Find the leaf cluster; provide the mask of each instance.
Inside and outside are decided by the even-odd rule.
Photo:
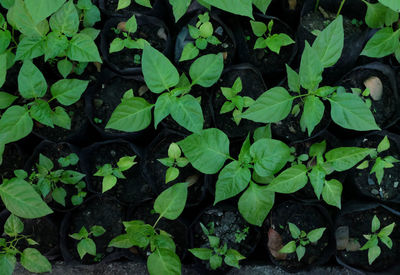
[[[79,241],[77,245],[77,250],[79,255],[81,259],[87,254],[89,254],[93,256],[97,256],[96,253],[96,245],[91,236],[95,237],[99,237],[103,235],[106,231],[102,226],[99,226],[95,225],[90,228],[89,232],[84,225],[82,227],[78,233],[74,233],[69,236],[74,239]]]
[[[181,168],[186,167],[189,162],[186,158],[181,156],[182,154],[181,150],[177,144],[175,143],[171,143],[168,149],[168,158],[157,159],[159,160],[162,164],[168,167],[167,171],[166,172],[165,183],[171,182],[177,178],[178,178],[180,171],[179,173],[179,168]]]

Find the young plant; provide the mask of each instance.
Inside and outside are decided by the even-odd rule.
[[[290,45],[296,43],[286,34],[282,33],[276,34],[272,34],[272,30],[274,22],[273,20],[269,20],[268,26],[262,22],[250,20],[252,30],[254,35],[258,37],[254,45],[254,49],[264,49],[267,53],[267,48],[279,55],[281,47]]]
[[[215,270],[222,266],[222,260],[229,266],[235,267],[239,269],[239,261],[246,258],[237,251],[233,249],[228,249],[227,244],[221,244],[220,240],[217,236],[213,236],[214,234],[213,229],[212,231],[213,226],[211,226],[211,230],[207,229],[202,223],[200,223],[203,233],[208,237],[209,243],[210,248],[194,248],[189,250],[194,256],[200,259],[205,261],[209,261],[211,269]]]
[[[191,42],[187,43],[184,47],[179,61],[181,62],[194,59],[198,56],[201,50],[206,50],[208,43],[213,45],[217,45],[221,44],[218,38],[213,35],[214,31],[214,27],[210,21],[209,13],[207,12],[198,16],[199,21],[197,22],[195,27],[189,24],[188,23],[188,28],[190,36],[195,39],[195,43]]]
[[[147,268],[150,275],[166,274],[167,275],[181,274],[181,262],[179,258],[176,254],[176,246],[171,235],[161,229],[157,229],[158,222],[163,218],[174,220],[178,218],[184,209],[187,198],[188,183],[177,183],[160,194],[155,201],[154,206],[154,211],[160,215],[153,226],[146,224],[142,221],[138,220],[123,222],[126,233],[116,237],[109,243],[109,247],[123,248],[128,249],[132,247],[138,247],[142,249],[149,249],[150,253],[147,259]]]
[[[118,179],[125,179],[125,177],[122,172],[128,170],[137,163],[135,160],[136,156],[135,155],[133,156],[127,156],[121,157],[117,163],[117,167],[113,167],[112,164],[104,164],[104,165],[100,167],[99,166],[97,172],[93,175],[96,176],[103,177],[102,184],[102,193],[104,193],[109,190],[113,188],[116,184]]]
[[[171,182],[177,178],[178,178],[180,171],[179,173],[179,168],[182,168],[186,166],[189,162],[186,158],[181,156],[182,154],[181,150],[177,144],[175,143],[171,143],[168,150],[168,158],[158,159],[162,164],[168,167],[167,171],[166,172],[165,183]]]
[[[149,45],[145,45],[142,57],[142,68],[144,79],[150,91],[159,95],[155,104],[151,104],[141,97],[134,97],[132,90],[128,91],[124,96],[121,103],[117,106],[106,126],[106,128],[129,132],[135,132],[140,131],[148,127],[152,120],[151,110],[154,106],[154,124],[155,128],[165,118],[169,115],[181,126],[192,132],[200,131],[203,127],[204,119],[200,103],[201,98],[197,99],[190,95],[191,88],[195,85],[199,85],[207,88],[212,86],[219,78],[223,69],[223,59],[221,54],[211,54],[203,56],[194,61],[190,68],[189,74],[191,78],[191,82],[183,73],[180,77],[177,70],[167,58],[161,53]]]
[[[71,203],[74,205],[80,205],[87,193],[83,190],[86,186],[85,182],[82,180],[86,175],[73,170],[66,170],[62,169],[54,170],[54,165],[52,161],[41,153],[39,156],[39,163],[36,164],[37,172],[32,172],[29,176],[29,181],[42,196],[45,199],[49,197],[59,204],[65,207],[66,205],[65,200],[67,193],[65,189],[61,184],[72,185],[77,189],[77,194],[71,197]],[[62,168],[64,168],[77,165],[79,159],[76,154],[71,154],[64,158],[60,158],[58,161]],[[28,176],[26,172],[22,170],[17,170],[16,173],[17,177],[23,179]]]
[[[400,30],[397,23],[399,19],[400,5],[400,1],[392,1],[380,0],[376,3],[371,3],[365,0],[361,0],[367,5],[367,11],[365,19],[366,24],[371,28],[380,28],[370,39],[365,46],[361,54],[373,58],[379,58],[394,54],[395,58],[400,62]]]
[[[21,265],[27,270],[34,273],[38,273],[51,272],[52,268],[50,263],[37,249],[29,247],[24,249],[22,252],[17,248],[19,242],[24,241],[30,246],[38,245],[37,242],[22,233],[24,229],[24,224],[18,217],[13,214],[11,214],[6,221],[4,225],[4,230],[5,238],[0,238],[0,270],[2,275],[12,275],[18,258]]]
[[[289,230],[293,239],[292,241],[291,241],[281,248],[279,252],[288,254],[296,252],[297,257],[298,261],[302,261],[301,260],[305,254],[306,250],[306,246],[312,243],[316,243],[322,238],[323,234],[326,229],[325,227],[314,229],[307,233],[304,231],[299,229],[295,224],[288,222]]]
[[[125,8],[131,5],[132,1],[133,0],[119,0],[118,3],[117,10],[120,10]],[[152,8],[151,1],[152,0],[134,0],[135,3],[142,6],[150,8]]]
[[[221,91],[224,96],[227,100],[221,108],[220,113],[221,114],[227,113],[233,111],[233,119],[238,126],[241,120],[240,114],[242,114],[244,108],[251,106],[255,101],[251,98],[246,96],[242,97],[238,95],[242,90],[242,82],[239,76],[233,84],[232,88],[226,87],[221,87]]]
[[[106,231],[102,226],[99,226],[95,225],[91,227],[89,233],[88,230],[84,227],[86,226],[82,226],[82,227],[78,233],[74,233],[69,236],[74,239],[79,241],[77,245],[77,250],[79,255],[81,259],[87,254],[89,254],[93,256],[98,257],[97,253],[96,252],[96,245],[91,236],[95,237],[99,237],[104,234]]]
[[[379,185],[381,184],[384,174],[384,169],[394,167],[394,163],[396,163],[400,162],[400,161],[392,156],[381,157],[379,154],[390,149],[390,142],[386,135],[379,144],[376,150],[373,150],[370,154],[371,160],[366,160],[362,162],[358,167],[357,165],[357,169],[365,169],[369,167],[370,163],[373,163],[372,168],[371,166],[370,174],[374,174],[375,173],[376,178]]]
[[[368,261],[370,266],[378,257],[381,253],[381,249],[379,246],[379,239],[383,243],[391,250],[393,243],[389,236],[392,232],[394,228],[395,224],[394,222],[386,226],[380,230],[381,226],[380,221],[376,215],[374,215],[371,225],[371,230],[372,234],[367,234],[363,236],[367,241],[360,249],[361,251],[368,250]]]
[[[315,128],[321,121],[325,112],[325,106],[323,101],[331,103],[331,117],[334,122],[344,128],[360,131],[366,131],[380,129],[376,123],[373,115],[364,101],[356,94],[350,93],[346,93],[345,90],[327,86],[319,87],[322,80],[322,74],[325,68],[332,66],[338,61],[341,55],[344,41],[343,22],[342,16],[339,16],[326,28],[318,35],[312,46],[310,46],[307,41],[301,59],[299,74],[287,66],[288,83],[291,94],[283,87],[275,87],[267,91],[263,94],[242,114],[242,118],[248,119],[260,123],[276,123],[284,119],[291,113],[295,116],[299,115],[303,110],[300,120],[300,126],[302,131],[307,131],[309,136],[311,136]],[[297,99],[299,103],[292,107],[293,103]]]
[[[246,227],[241,230],[238,229],[236,233],[235,234],[235,241],[236,243],[240,243],[247,238],[247,237],[249,233],[249,229],[251,228],[247,227]]]
[[[132,39],[131,35],[135,33],[137,30],[137,23],[135,15],[133,15],[129,20],[125,22],[121,22],[116,29],[114,28],[114,32],[118,35],[122,32],[124,39],[118,37],[113,40],[110,45],[109,52],[110,53],[118,52],[124,49],[124,48],[133,49],[143,49],[145,44],[149,42],[141,38],[136,39]]]
[[[338,10],[336,16],[337,17],[339,16],[344,5],[346,1],[347,0],[342,0],[341,2]],[[313,10],[317,11],[319,7],[319,4],[320,0],[316,0],[315,9]]]

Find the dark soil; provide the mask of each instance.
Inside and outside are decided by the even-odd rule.
[[[96,173],[97,169],[105,164],[110,164],[114,167],[117,167],[117,163],[121,157],[137,155],[135,160],[136,164],[128,170],[124,171],[123,173],[126,179],[118,179],[117,184],[110,190],[105,193],[106,195],[114,197],[120,201],[127,204],[137,204],[149,198],[153,197],[150,186],[142,176],[141,171],[140,164],[142,160],[140,156],[133,149],[127,142],[107,142],[109,143],[104,143],[97,146],[86,153],[87,163],[86,163],[89,176],[90,188],[97,193],[102,193],[102,183],[103,177],[93,176]]]
[[[19,146],[14,143],[13,143],[5,145],[5,149],[3,155],[3,161],[1,165],[0,166],[0,179],[9,179],[14,177],[14,170],[21,169],[23,169],[26,158],[25,154],[23,153],[19,147]]]
[[[381,255],[375,260],[371,266],[368,263],[368,251],[347,251],[345,250],[337,251],[337,257],[345,263],[353,267],[367,271],[372,271],[379,272],[397,265],[400,259],[400,231],[396,229],[400,222],[400,218],[380,207],[375,209],[371,209],[366,211],[357,211],[340,216],[336,223],[336,228],[343,226],[347,226],[349,229],[349,238],[357,240],[362,247],[365,244],[367,240],[362,236],[366,234],[371,234],[371,222],[374,215],[376,215],[380,221],[382,228],[394,222],[397,224],[390,237],[394,243],[392,249],[387,248],[382,242],[378,242],[381,249]],[[384,272],[381,274],[390,274]]]
[[[147,7],[138,4],[133,0],[131,2],[130,6],[127,7],[121,10],[117,10],[119,0],[104,0],[104,5],[106,10],[111,11],[119,15],[128,16],[133,14],[134,13],[141,13],[150,11],[151,9]],[[153,5],[155,1],[153,0],[149,2]]]
[[[149,21],[145,22],[141,22],[138,18],[138,28],[136,32],[130,35],[131,39],[136,39],[141,38],[146,40],[153,47],[161,52],[165,50],[167,46],[167,34],[165,28]],[[123,50],[109,54],[108,55],[109,62],[117,66],[118,68],[123,69],[142,67],[140,63],[139,64],[135,63],[134,56],[142,54],[142,50],[138,49],[132,49],[124,48]],[[114,39],[118,37],[122,39],[125,38],[122,33],[118,34],[115,33],[114,30],[110,29],[105,32],[105,37],[107,45],[107,53],[109,50],[109,46]],[[118,24],[115,24],[114,28],[116,28]]]
[[[182,168],[178,168],[180,173],[177,179],[166,184],[165,181],[165,177],[168,167],[163,165],[158,159],[167,158],[168,156],[168,149],[171,143],[182,139],[184,137],[172,134],[161,136],[156,141],[151,143],[147,149],[144,164],[145,167],[144,172],[158,194],[177,183],[184,182],[190,182],[186,207],[197,205],[204,199],[206,187],[205,179],[204,175],[195,169],[189,164]]]
[[[243,118],[238,126],[234,121],[232,111],[221,115],[220,112],[221,108],[227,100],[222,93],[220,87],[232,87],[238,76],[242,81],[243,89],[238,95],[243,97],[246,96],[253,98],[255,100],[266,91],[266,87],[260,75],[252,69],[248,67],[240,68],[231,70],[223,75],[219,80],[212,93],[213,97],[212,96],[211,106],[213,109],[215,125],[219,129],[226,133],[230,137],[242,137],[246,136],[248,132],[254,130],[263,125]]]
[[[114,252],[115,248],[107,246],[111,240],[124,232],[122,223],[125,219],[125,214],[123,208],[116,201],[104,198],[100,198],[96,197],[76,210],[72,212],[70,223],[68,224],[66,240],[69,251],[77,261],[80,258],[76,248],[78,241],[68,236],[71,234],[78,233],[83,225],[89,231],[91,227],[95,225],[103,227],[106,231],[104,234],[98,237],[91,237],[96,245],[96,252],[101,254],[102,258]],[[96,263],[93,256],[87,254],[81,261],[84,264],[91,264]]]
[[[299,229],[304,231],[307,233],[314,229],[323,227],[327,228],[319,241],[315,244],[310,244],[306,246],[306,251],[304,256],[299,263],[296,253],[286,254],[286,259],[276,259],[271,254],[271,259],[275,264],[288,271],[293,272],[308,268],[312,266],[319,265],[328,260],[332,253],[328,253],[329,249],[330,235],[332,234],[329,223],[316,206],[299,203],[292,201],[288,201],[273,209],[267,222],[267,226],[264,234],[268,234],[268,231],[272,229],[278,233],[282,240],[282,246],[293,240],[293,239],[289,230],[288,222],[295,224]]]

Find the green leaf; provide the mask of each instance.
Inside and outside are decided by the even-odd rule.
[[[326,162],[333,167],[333,169],[339,172],[347,170],[353,167],[371,153],[372,149],[367,148],[349,147],[342,147],[336,148],[331,150],[325,154]]]
[[[253,18],[252,11],[252,1],[246,0],[237,0],[233,2],[230,0],[201,0],[204,2],[210,5],[220,9],[228,12],[231,13],[244,16],[249,16],[247,17]]]
[[[184,46],[181,56],[179,60],[179,62],[181,62],[194,59],[195,58],[199,55],[199,50],[191,41]]]
[[[21,139],[25,137],[31,133],[33,126],[33,122],[29,115],[29,112],[23,107],[14,105],[8,108],[3,114],[0,119],[0,143],[4,144],[13,142]]]
[[[193,96],[189,95],[185,95],[182,97],[175,99],[174,104],[172,108],[170,108],[172,118],[180,125],[188,130],[192,132],[196,132],[200,131],[203,127],[204,121],[202,110],[200,104]]]
[[[5,53],[1,53],[3,54],[0,54],[0,87],[2,87],[5,82],[6,78],[7,70],[7,55]],[[0,106],[3,106],[4,103],[1,100],[0,102]]]
[[[31,248],[27,248],[22,252],[20,261],[23,267],[29,271],[32,272],[36,273],[51,272],[52,268],[50,263],[37,249]]]
[[[301,86],[306,89],[312,91],[317,90],[318,86],[322,80],[322,73],[324,68],[317,51],[309,45],[306,40],[304,50],[301,59],[300,67],[299,71],[300,79]]]
[[[314,42],[312,47],[315,51],[324,68],[333,66],[339,59],[342,53],[344,42],[343,17],[340,14],[336,19],[329,24],[317,37]]]
[[[121,51],[125,47],[124,40],[118,37],[117,36],[110,44],[109,53],[112,53]]]
[[[207,248],[192,248],[194,249],[189,249],[189,253],[190,252],[196,257],[202,260],[209,260],[211,258],[212,254],[212,250]]]
[[[0,4],[6,9],[7,9],[11,8],[14,4],[15,0],[0,0]]]
[[[237,161],[234,161],[229,164],[223,168],[219,174],[215,189],[215,196],[214,205],[219,202],[230,198],[235,196],[244,190],[249,184],[251,177],[251,173],[249,169],[244,167],[241,167],[241,163]]]
[[[253,159],[255,172],[260,176],[264,177],[271,176],[280,171],[286,164],[290,156],[290,150],[288,146],[284,143],[278,140],[270,139],[260,139],[253,144],[250,148],[250,153]]]
[[[71,73],[73,68],[73,64],[67,59],[66,58],[57,62],[57,67],[60,74],[65,78]]]
[[[344,128],[349,129],[360,131],[378,130],[380,129],[376,123],[373,115],[366,104],[358,95],[351,93],[337,93],[332,96],[329,100],[331,104],[331,116],[334,122]]]
[[[380,3],[388,7],[394,11],[396,12],[400,12],[400,3],[398,1],[394,0],[379,0]]]
[[[81,259],[87,254],[89,254],[95,256],[96,254],[96,246],[95,242],[91,239],[90,238],[86,238],[79,241],[79,243],[77,245],[77,250]]]
[[[334,179],[331,180],[327,181],[326,180],[322,193],[322,197],[323,199],[327,204],[341,208],[341,197],[342,189],[343,189],[342,185],[338,180]]]
[[[283,246],[279,251],[279,253],[283,253],[287,254],[294,253],[296,250],[296,242],[294,241],[290,241],[290,242]]]
[[[159,123],[166,117],[171,113],[172,99],[169,93],[162,93],[157,99],[156,104],[155,102],[154,117],[154,128],[156,129]]]
[[[59,106],[57,106],[51,116],[51,120],[53,121],[54,125],[70,130],[71,128],[71,119],[65,109]]]
[[[35,104],[31,107],[30,111],[30,115],[32,119],[34,119],[40,123],[49,127],[54,128],[54,125],[52,119],[52,113],[53,113],[48,102],[40,99],[36,100],[35,99]]]
[[[161,232],[160,235],[155,235],[153,239],[151,240],[153,244],[156,249],[160,249],[162,248],[167,249],[174,252],[176,251],[176,246],[173,240],[169,234],[165,232]]]
[[[225,255],[224,262],[229,266],[235,267],[239,269],[240,268],[239,263],[239,261],[244,259],[246,258],[237,251],[233,249],[228,249]]]
[[[380,153],[389,149],[390,148],[390,144],[389,140],[386,135],[378,145],[377,150],[378,153]]]
[[[154,210],[162,217],[172,220],[174,220],[178,218],[182,212],[185,206],[187,198],[188,187],[188,183],[178,183],[167,189],[160,194],[155,201],[154,206]]]
[[[300,230],[295,224],[288,222],[289,230],[293,239],[296,239],[300,237],[301,232]]]
[[[296,249],[296,254],[299,262],[300,260],[301,262],[301,260],[303,257],[306,251],[305,247],[301,245],[299,245]]]
[[[311,95],[310,95],[305,98],[304,103],[304,108],[303,113],[300,120],[300,124],[303,132],[307,129],[309,138],[310,137],[314,129],[319,123],[322,119],[324,114],[325,108],[324,104],[323,103],[318,97]]]
[[[386,56],[394,53],[399,44],[400,30],[395,31],[395,33],[391,27],[387,27],[381,29],[373,35],[374,36],[370,39],[361,53],[363,55],[370,57],[378,58]]]
[[[19,218],[13,214],[11,214],[7,219],[4,225],[4,233],[11,237],[15,237],[19,234],[23,232],[24,228],[24,225],[20,219],[21,218]]]
[[[78,12],[72,0],[67,1],[56,13],[51,16],[50,21],[50,26],[53,31],[59,32],[64,34],[70,37],[74,35],[78,32],[79,26],[79,17]]]
[[[159,248],[154,251],[147,259],[147,268],[150,275],[157,275],[161,274],[170,275],[181,275],[181,263],[179,257],[172,251],[168,249],[163,248]]]
[[[113,129],[128,132],[135,132],[140,131],[146,128],[150,125],[151,121],[151,110],[153,105],[149,103],[144,99],[139,97],[132,97],[134,98],[123,99],[121,103],[117,106],[112,115],[105,128],[108,129]]]
[[[8,93],[0,91],[0,109],[5,109],[9,107],[18,97]]]
[[[392,223],[388,225],[381,229],[379,233],[378,234],[379,237],[383,237],[384,236],[388,237],[392,232],[394,228],[395,224],[396,225],[395,223]]]
[[[123,234],[121,235],[120,235],[111,240],[109,244],[107,245],[110,247],[123,248],[128,249],[135,245],[130,241],[128,234]]]
[[[125,27],[127,32],[130,33],[135,33],[137,30],[137,24],[136,17],[137,16],[133,15],[127,20]]]
[[[150,90],[155,93],[160,93],[178,84],[179,80],[179,75],[177,70],[167,58],[160,52],[149,45],[145,45],[142,56],[142,69],[144,78],[147,85]]]
[[[43,37],[32,36],[34,37],[28,36],[24,36],[18,45],[15,59],[16,61],[20,60],[31,59],[38,57],[44,54],[45,52],[44,48],[45,44],[43,39],[41,38]]]
[[[192,80],[192,86],[197,84],[203,87],[210,87],[215,84],[220,77],[222,73],[223,65],[224,67],[222,54],[209,54],[200,57],[194,61],[189,70],[189,74]]]
[[[211,269],[215,270],[219,268],[220,266],[221,268],[222,262],[222,257],[216,254],[213,254],[210,259],[209,261]]]
[[[115,10],[120,10],[125,8],[127,7],[131,4],[131,0],[118,0],[118,2],[117,9]]]
[[[282,33],[278,33],[280,34],[273,34],[273,35],[266,38],[265,42],[267,47],[272,51],[279,55],[281,47],[293,44],[295,43],[291,37],[286,34]]]
[[[74,35],[70,41],[70,46],[67,51],[67,56],[72,60],[80,62],[97,62],[102,63],[98,50],[96,45],[91,37],[85,34],[81,33]]]
[[[177,142],[188,159],[194,168],[205,174],[212,174],[216,173],[221,169],[229,155],[229,140],[225,133],[218,129],[212,128],[210,129],[202,130],[187,137],[183,140]]]
[[[302,164],[298,164],[300,165],[295,165],[285,170],[276,177],[272,181],[268,186],[268,190],[273,191],[278,193],[289,194],[293,193],[301,189],[306,185],[308,181],[307,172],[307,167]]]
[[[113,175],[105,175],[102,181],[102,193],[104,193],[111,189],[116,185],[117,181],[117,177],[116,177]]]
[[[64,188],[55,188],[52,192],[52,198],[58,203],[64,206],[65,208],[65,199],[67,195],[67,194]]]
[[[275,193],[268,190],[267,186],[261,186],[251,182],[249,187],[241,196],[238,203],[238,207],[239,211],[246,221],[251,224],[259,226],[263,226],[262,225],[265,219],[274,205]]]
[[[253,4],[264,14],[265,14],[267,9],[271,3],[273,1],[271,0],[252,0]]]
[[[77,79],[62,79],[53,84],[50,89],[53,96],[60,103],[66,106],[70,106],[79,100],[81,96],[85,91],[90,81],[86,81]]]
[[[16,262],[16,258],[14,255],[8,254],[0,254],[0,270],[2,270],[2,275],[12,275],[15,267]]]
[[[308,238],[310,242],[315,243],[321,238],[326,229],[325,227],[323,228],[319,228],[312,230],[307,234],[307,238]]]
[[[299,93],[300,91],[300,79],[299,74],[295,71],[288,65],[286,63],[286,67],[288,82],[288,84],[290,91]]]
[[[89,27],[93,27],[95,24],[101,20],[100,10],[93,4],[92,4],[89,9],[86,9],[83,11],[84,15],[83,26],[87,28]],[[93,39],[94,41],[94,38]]]
[[[250,22],[251,26],[253,32],[256,36],[261,37],[265,34],[267,30],[267,26],[262,22],[255,21],[251,20]]]
[[[290,112],[292,104],[293,99],[290,95],[285,88],[279,87],[275,87],[263,93],[242,115],[243,118],[257,122],[264,123],[275,123],[280,121],[287,117]]]
[[[368,259],[369,265],[373,265],[372,264],[381,253],[381,250],[379,246],[374,246],[368,249]]]
[[[169,2],[171,5],[173,9],[174,18],[176,23],[186,12],[191,2],[191,0],[169,0]]]
[[[25,98],[28,99],[39,97],[43,97],[46,93],[47,89],[47,84],[45,78],[41,72],[30,60],[26,60],[23,64],[18,75],[18,86],[20,94]]]
[[[318,165],[314,167],[313,167],[311,171],[308,174],[309,179],[312,186],[315,194],[319,200],[322,193],[325,182],[325,178],[326,174],[324,170]]]
[[[94,237],[98,237],[104,234],[107,231],[101,226],[99,226],[95,225],[90,228],[90,230],[92,233]]]
[[[65,0],[25,0],[25,4],[28,11],[32,17],[33,21],[36,23],[38,23],[49,16],[55,12],[64,4]]]
[[[367,5],[367,12],[365,17],[365,21],[367,25],[371,28],[381,28],[385,26],[385,25],[389,26],[393,23],[397,21],[399,18],[399,14],[396,12],[379,3],[370,3],[366,1],[362,1]]]
[[[375,214],[372,220],[371,227],[371,232],[374,233],[378,230],[379,230],[380,226],[380,222],[377,216]]]
[[[165,183],[168,183],[176,179],[179,175],[179,169],[178,169],[174,167],[169,167],[166,172],[165,181]]]

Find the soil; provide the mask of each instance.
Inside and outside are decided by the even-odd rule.
[[[68,236],[71,234],[78,233],[83,225],[89,231],[91,227],[95,225],[102,226],[106,231],[103,235],[96,237],[90,236],[96,245],[96,252],[101,254],[102,258],[114,252],[116,248],[108,247],[109,242],[114,238],[124,233],[122,221],[125,221],[125,215],[123,207],[115,201],[109,199],[96,197],[72,212],[71,217],[67,230],[66,241],[69,252],[70,252],[77,261],[80,258],[76,248],[78,241]],[[87,254],[80,262],[84,264],[92,264],[97,263],[93,256]]]
[[[379,185],[375,174],[369,174],[375,161],[371,161],[368,168],[360,170],[358,169],[352,169],[350,179],[360,191],[363,194],[381,201],[400,200],[400,163],[393,163],[394,167],[384,169],[384,175],[381,184]],[[375,135],[370,135],[363,139],[359,147],[368,148],[376,148],[383,138],[385,136]],[[383,158],[390,155],[400,160],[400,152],[395,142],[388,136],[391,146],[388,150],[379,153],[379,156]],[[371,160],[370,155],[365,160]]]
[[[224,68],[232,64],[234,57],[236,48],[235,43],[233,37],[227,27],[220,23],[210,15],[210,21],[213,25],[214,31],[213,35],[218,38],[221,44],[216,45],[208,44],[206,49],[200,51],[199,55],[195,59],[184,61],[179,63],[179,67],[185,72],[189,72],[190,67],[193,62],[198,58],[205,55],[210,54],[215,54],[222,53],[224,58]],[[184,39],[188,42],[192,42],[196,41],[190,36],[187,27],[184,27],[178,36],[179,39]],[[175,51],[175,60],[178,64],[184,46],[181,47],[177,45]],[[198,20],[196,16],[189,24],[194,26]],[[184,36],[181,38],[179,38],[180,36]]]
[[[121,141],[117,142],[109,142],[103,143],[91,148],[90,152],[86,152],[87,163],[86,163],[89,176],[89,188],[98,193],[102,193],[102,183],[103,177],[91,176],[96,173],[97,169],[105,164],[110,164],[114,167],[117,167],[117,163],[121,157],[137,155],[135,160],[136,164],[128,170],[124,171],[123,173],[126,179],[118,179],[117,184],[110,190],[104,194],[113,197],[126,204],[138,204],[149,198],[153,197],[152,191],[150,186],[142,176],[141,171],[140,164],[142,160],[140,155],[134,150],[128,142]]]
[[[339,84],[345,88],[349,92],[351,92],[350,88],[360,88],[363,92],[365,88],[364,81],[373,76],[377,77],[382,81],[383,87],[383,95],[381,99],[377,101],[370,98],[372,102],[371,110],[374,116],[376,122],[382,129],[393,121],[393,117],[396,115],[398,106],[399,103],[392,88],[390,82],[389,78],[379,71],[377,70],[365,69],[361,69],[347,75]]]
[[[165,181],[165,177],[168,167],[163,165],[158,159],[164,158],[168,157],[168,149],[171,143],[182,139],[184,137],[170,133],[172,134],[161,134],[159,138],[157,138],[148,146],[144,162],[144,172],[158,194],[175,184],[181,182],[195,182],[194,184],[190,184],[188,191],[188,196],[186,206],[187,207],[198,205],[204,199],[206,188],[205,179],[204,175],[195,169],[189,164],[182,168],[178,168],[180,173],[177,179],[166,184]]]
[[[277,232],[282,240],[282,246],[293,240],[288,226],[288,222],[295,224],[299,229],[304,231],[307,233],[314,229],[323,227],[327,228],[319,241],[315,244],[310,244],[306,246],[306,251],[304,256],[299,263],[296,253],[286,254],[286,259],[277,259],[272,256],[270,257],[273,263],[290,272],[294,272],[314,266],[319,265],[328,260],[331,254],[329,254],[331,229],[330,230],[330,225],[325,216],[321,213],[320,209],[316,206],[304,204],[293,201],[287,201],[273,209],[266,223],[264,234],[267,234],[272,229]]]
[[[14,170],[21,169],[23,169],[26,158],[25,154],[23,153],[17,144],[13,143],[5,145],[5,149],[3,155],[3,162],[0,166],[0,179],[9,179],[14,177]]]
[[[116,14],[124,16],[129,16],[133,14],[134,13],[140,13],[149,12],[151,9],[147,7],[138,4],[133,0],[132,0],[130,5],[127,7],[121,10],[117,10],[119,0],[104,0],[104,5],[106,10],[111,11],[112,11]],[[152,7],[155,1],[151,0]]]
[[[220,89],[222,87],[232,87],[238,76],[242,81],[243,90],[238,95],[243,97],[246,96],[253,98],[255,100],[266,91],[266,87],[259,73],[250,67],[239,68],[230,70],[220,78],[216,86],[219,90],[213,90],[211,106],[213,109],[214,117],[214,121],[217,128],[223,131],[230,137],[242,137],[246,136],[248,132],[254,130],[263,125],[246,119],[241,120],[239,126],[235,123],[232,116],[232,111],[221,115],[220,112],[221,108],[227,100],[222,93]]]
[[[113,29],[110,29],[105,32],[105,36],[107,47],[106,49],[108,57],[108,61],[118,67],[119,69],[140,68],[141,64],[135,63],[134,56],[143,54],[141,49],[131,49],[125,48],[119,52],[109,53],[109,46],[114,39],[118,37],[118,38],[125,39],[122,33],[116,34]],[[130,35],[131,39],[136,39],[141,38],[146,40],[153,47],[163,53],[167,46],[167,30],[163,27],[157,24],[150,21],[141,22],[140,18],[137,18],[138,22],[138,28],[136,32]],[[117,27],[118,23],[116,23],[113,28]]]
[[[382,242],[378,242],[381,249],[381,255],[374,261],[373,265],[368,265],[368,251],[355,251],[337,250],[337,257],[348,265],[362,270],[369,271],[379,272],[397,265],[400,259],[400,231],[395,229],[400,222],[400,218],[380,207],[374,209],[354,211],[354,212],[345,214],[339,217],[336,223],[336,228],[343,226],[347,226],[349,230],[349,238],[357,240],[362,247],[365,244],[367,240],[362,236],[366,234],[371,234],[371,222],[374,215],[376,215],[380,221],[382,228],[394,222],[396,223],[396,226],[390,237],[394,243],[392,249],[387,248]],[[381,274],[390,274],[384,272]]]
[[[203,232],[200,226],[200,222],[209,229],[212,222],[214,223],[214,234],[211,234],[220,238],[220,245],[227,244],[228,249],[235,249],[244,256],[247,257],[253,252],[260,238],[260,233],[245,221],[235,207],[225,204],[221,204],[210,208],[206,209],[198,218],[192,226],[193,242],[193,248],[210,248],[208,237]],[[239,230],[241,232],[248,227],[249,231],[245,239],[239,242],[236,242],[236,234]],[[209,262],[203,261],[202,262],[209,271],[210,269]],[[222,266],[226,268],[225,264]]]

